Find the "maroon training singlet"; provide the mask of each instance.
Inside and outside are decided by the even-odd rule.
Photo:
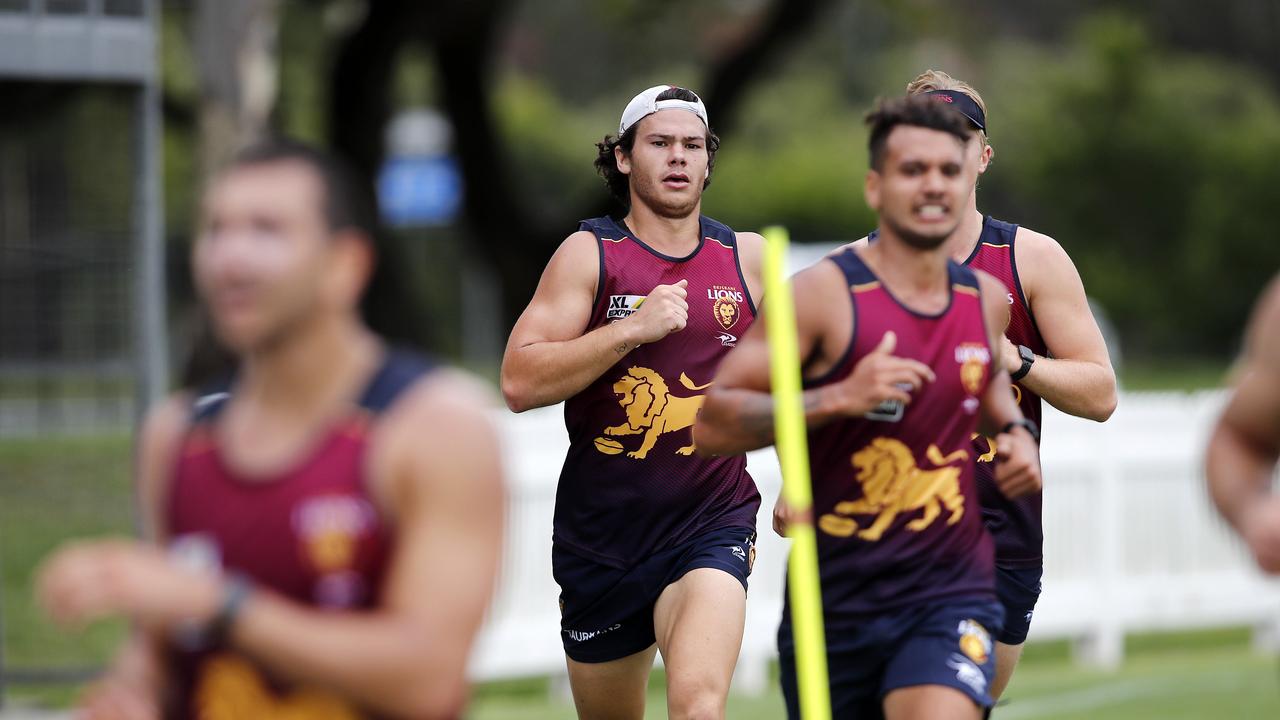
[[[974,462],[971,438],[979,421],[980,399],[989,382],[991,356],[977,278],[970,269],[948,262],[950,302],[937,316],[918,313],[900,304],[852,249],[828,258],[844,271],[853,306],[854,332],[845,357],[824,377],[805,383],[811,387],[840,381],[893,330],[898,338],[894,355],[918,360],[934,369],[936,380],[913,392],[910,404],[888,402],[862,417],[839,420],[809,431],[816,524],[824,610],[828,618],[854,618],[951,597],[994,598],[993,544],[983,524],[973,475]]]
[[[996,564],[1001,567],[1016,568],[1040,567],[1043,563],[1042,492],[1036,492],[1011,501],[1001,493],[994,481],[994,444],[985,437],[977,437],[974,450],[978,453],[977,481],[987,527],[994,537],[996,549]],[[994,276],[1005,284],[1011,319],[1005,334],[1014,345],[1025,345],[1038,356],[1048,356],[1048,350],[1036,324],[1018,277],[1015,261],[1016,226],[987,216],[979,241],[966,264]],[[1011,388],[1024,416],[1040,426],[1042,418],[1041,397],[1015,382]]]
[[[181,559],[214,562],[298,603],[335,612],[370,608],[376,604],[391,550],[391,535],[368,490],[365,470],[371,428],[381,412],[431,368],[424,360],[390,352],[358,404],[288,471],[269,477],[243,477],[228,467],[216,439],[214,425],[229,396],[226,392],[207,395],[197,402],[191,426],[183,442],[169,488],[165,527],[173,553]],[[175,649],[173,667],[181,717],[205,720],[241,720],[245,718],[304,717],[328,720],[369,717],[335,696],[318,689],[289,687],[246,657],[225,647],[194,651]]]
[[[557,488],[553,540],[558,546],[602,564],[626,569],[638,560],[709,531],[730,527],[754,528],[760,497],[746,469],[745,456],[706,458],[693,454],[692,427],[719,362],[753,322],[756,310],[741,272],[734,231],[709,218],[701,217],[699,245],[687,258],[663,256],[634,236],[627,227],[609,218],[586,219],[580,227],[595,233],[601,254],[600,280],[587,331],[632,315],[655,286],[687,280],[688,322],[685,329],[633,350],[586,388],[565,402],[565,417],[570,446]]]

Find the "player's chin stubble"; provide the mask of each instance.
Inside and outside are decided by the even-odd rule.
[[[691,194],[673,197],[662,192],[661,183],[648,179],[639,179],[632,175],[631,180],[633,189],[637,197],[656,214],[662,217],[670,219],[678,219],[688,217],[697,206],[701,194],[700,190]]]
[[[883,218],[886,225],[909,246],[915,249],[925,251],[934,250],[942,246],[958,226],[958,222],[950,227],[943,233],[936,235],[919,233],[909,229],[886,214]]]

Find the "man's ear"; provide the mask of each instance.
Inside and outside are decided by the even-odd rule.
[[[867,205],[876,212],[880,212],[881,194],[881,177],[878,171],[873,168],[868,170],[864,183],[864,195]]]
[[[984,174],[994,157],[994,147],[985,144],[980,154],[978,173],[980,174]]]
[[[622,174],[626,175],[630,174],[631,167],[629,155],[619,146],[615,146],[614,151],[615,161],[617,168]]]

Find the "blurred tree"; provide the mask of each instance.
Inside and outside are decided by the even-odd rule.
[[[1056,235],[1073,254],[1091,293],[1101,301],[1124,333],[1126,344],[1142,356],[1194,355],[1224,357],[1232,352],[1253,297],[1280,265],[1280,245],[1273,241],[1264,198],[1280,181],[1280,104],[1251,74],[1221,63],[1171,54],[1156,45],[1135,15],[1106,12],[1078,24],[1072,49],[1051,63],[1047,53],[1023,58],[1022,69],[1005,76],[1005,93],[1018,99],[1002,108],[1005,126],[989,182],[1039,228]]]
[[[205,173],[214,171],[229,159],[237,149],[266,135],[277,94],[278,65],[275,47],[279,24],[279,0],[196,0],[193,31],[199,92],[199,128],[201,166]]]
[[[455,130],[455,145],[464,181],[466,227],[480,256],[494,268],[504,291],[504,306],[511,321],[531,296],[543,264],[577,219],[614,210],[607,200],[595,201],[564,217],[547,218],[530,209],[512,179],[512,154],[494,116],[493,69],[501,29],[513,6],[506,0],[453,0],[427,3],[414,0],[382,0],[371,4],[361,23],[342,42],[331,72],[330,127],[332,145],[350,158],[371,183],[383,157],[382,130],[391,113],[388,84],[397,52],[408,42],[429,46],[439,84],[439,101]],[[775,63],[780,54],[809,28],[830,0],[776,0],[760,9],[752,31],[711,60],[701,90],[720,133],[731,132],[744,97]],[[401,312],[404,306],[372,299],[369,310],[376,323],[383,314]]]

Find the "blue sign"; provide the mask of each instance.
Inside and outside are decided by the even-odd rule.
[[[456,216],[462,201],[463,191],[460,173],[455,160],[451,156],[435,155],[431,156],[402,156],[389,158],[382,167],[378,181],[378,197],[383,220],[391,225],[401,227],[428,226],[449,224]]]

